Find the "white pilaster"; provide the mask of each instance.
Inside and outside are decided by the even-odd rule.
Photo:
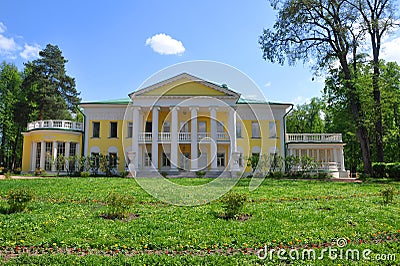
[[[40,167],[41,169],[45,169],[45,162],[46,152],[45,150],[46,146],[45,141],[41,141],[41,148],[40,163]]]
[[[234,163],[233,157],[232,157],[235,152],[237,152],[237,147],[236,138],[237,140],[236,131],[236,110],[230,107],[228,113],[228,132],[230,140],[230,149],[229,160],[231,169],[233,168],[235,161]]]
[[[198,107],[192,107],[190,108],[191,114],[191,167],[191,171],[197,171],[198,169],[198,137],[197,133],[198,129],[197,122],[197,115]]]
[[[340,165],[340,169],[341,171],[345,171],[344,156],[343,147],[341,147],[339,151]]]
[[[32,148],[31,163],[31,171],[34,171],[36,166],[36,162],[37,148],[37,144],[36,142],[32,142]]]
[[[70,167],[69,166],[68,158],[70,155],[70,142],[66,142],[65,145],[65,154],[66,162],[65,160],[66,167]],[[66,169],[68,168],[64,168]]]
[[[177,170],[178,162],[178,123],[179,125],[178,118],[178,113],[179,107],[171,107],[171,134],[171,159],[170,157],[171,165],[171,170]]]
[[[56,171],[56,167],[57,153],[57,147],[58,149],[57,141],[53,141],[53,158],[52,171]]]
[[[333,159],[334,161],[337,165],[338,167],[339,165],[337,153],[337,149],[335,147],[333,150],[333,154],[334,158]]]
[[[216,161],[217,153],[217,122],[216,118],[217,114],[217,107],[211,107],[209,108],[210,112],[210,133],[211,137],[210,150],[211,168],[212,172],[213,170],[217,170],[217,159]]]
[[[130,164],[133,164],[133,167],[129,169],[132,171],[132,170],[136,171],[138,168],[138,155],[137,157],[139,150],[139,133],[140,135],[142,130],[139,125],[140,119],[139,117],[140,107],[134,107],[133,110],[133,118],[132,137],[132,152],[134,155],[130,156],[132,160]]]
[[[160,108],[158,107],[153,107],[152,110],[152,164],[154,168],[154,170],[158,170],[158,134],[159,132],[158,128],[159,116],[159,112]]]

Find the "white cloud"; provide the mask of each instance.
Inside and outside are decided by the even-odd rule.
[[[170,36],[162,33],[161,34],[157,34],[146,40],[146,46],[148,45],[156,52],[162,55],[180,55],[184,53],[185,52],[185,48],[182,43],[183,42],[174,39]]]
[[[20,55],[22,58],[27,60],[39,57],[39,52],[41,49],[39,45],[35,44],[33,46],[26,44],[24,45],[24,49],[21,53],[20,51]]]
[[[272,84],[269,80],[264,86],[266,87],[270,87]]]
[[[1,22],[0,23],[0,33],[4,33],[6,30],[7,29],[5,25]]]
[[[1,34],[0,35],[0,55],[3,55],[8,57],[12,57],[13,52],[17,51],[17,50],[19,47],[13,38],[8,38]]]
[[[398,61],[396,62],[400,63],[400,36],[389,41],[384,42],[382,45],[382,50],[381,54],[383,59],[387,61]]]

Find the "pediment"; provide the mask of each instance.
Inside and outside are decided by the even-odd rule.
[[[222,86],[196,77],[186,73],[184,73],[157,83],[134,92],[129,95],[131,98],[136,97],[144,97],[148,96],[152,97],[159,96],[203,96],[220,97],[239,98],[240,94],[236,92],[231,90],[226,86]]]

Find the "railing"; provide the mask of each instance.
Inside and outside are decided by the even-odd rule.
[[[66,120],[38,120],[40,121],[36,121],[29,123],[28,124],[27,129],[28,131],[36,129],[65,129],[72,130],[83,131],[83,123]]]
[[[151,132],[143,132],[138,135],[139,142],[152,142],[152,140],[153,136]],[[191,140],[191,132],[179,132],[178,137],[178,142],[190,142]],[[159,132],[158,135],[158,140],[156,141],[163,142],[170,142],[171,140],[171,133],[169,132]],[[199,132],[197,133],[198,137],[198,141],[210,141],[211,139],[211,133],[209,132]],[[220,142],[225,142],[230,140],[229,135],[228,133],[224,132],[217,132],[217,141]]]
[[[318,142],[322,143],[337,142],[342,142],[342,136],[340,133],[326,134],[309,134],[293,133],[289,133],[287,134],[286,135],[286,140],[288,143],[299,142],[306,142],[304,143],[311,142]]]
[[[189,132],[180,132],[179,134],[178,141],[181,142],[190,142],[191,140],[191,133]]]
[[[197,133],[198,137],[198,140],[201,140],[205,139],[210,138],[210,135],[212,135],[208,132],[199,132]]]
[[[230,140],[229,136],[230,135],[225,132],[217,132],[217,141],[228,141]]]
[[[140,133],[138,137],[139,137],[139,141],[142,142],[151,142],[152,140],[152,133],[150,132],[144,132]]]
[[[160,132],[162,133],[158,133],[158,140],[161,141],[171,141],[171,133],[169,132]]]

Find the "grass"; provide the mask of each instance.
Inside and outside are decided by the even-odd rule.
[[[217,217],[223,210],[221,202],[217,201],[194,207],[181,207],[166,204],[149,195],[132,179],[104,178],[47,178],[26,180],[0,180],[0,252],[4,257],[0,263],[13,265],[28,264],[127,264],[175,264],[179,265],[196,264],[248,264],[265,263],[255,256],[255,251],[264,246],[273,247],[315,247],[320,249],[335,238],[346,238],[358,248],[370,248],[374,254],[385,253],[397,253],[396,261],[387,265],[399,263],[400,257],[398,240],[400,235],[399,206],[399,195],[395,196],[392,204],[382,204],[382,197],[378,194],[385,184],[373,183],[347,183],[295,180],[265,180],[259,188],[251,193],[248,189],[249,180],[241,180],[232,191],[246,193],[249,199],[242,212],[252,215],[248,221],[225,220]],[[136,218],[126,221],[104,219],[99,216],[107,209],[104,203],[109,192],[128,194],[135,198],[135,203],[128,211],[137,215]],[[7,214],[7,204],[5,197],[10,189],[30,187],[37,196],[27,212]],[[209,179],[189,178],[172,180],[181,185],[199,185],[207,183]],[[11,254],[18,254],[27,249],[32,253],[43,253],[42,257],[21,255],[10,259]],[[400,182],[391,182],[392,186],[399,190]],[[327,259],[323,264],[340,263]],[[120,253],[135,254],[135,256],[121,256]],[[362,264],[374,265],[370,260]],[[92,255],[81,256],[83,251]],[[303,261],[296,261],[300,266]]]

